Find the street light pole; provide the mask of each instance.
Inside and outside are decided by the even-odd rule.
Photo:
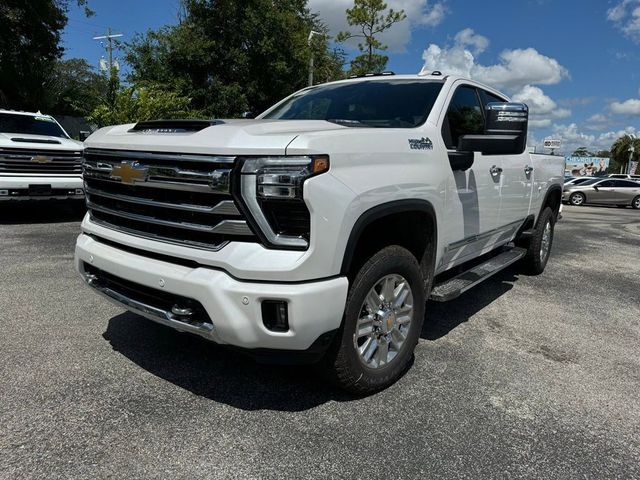
[[[321,33],[311,30],[308,39],[308,45],[310,49],[309,69],[308,76],[308,86],[312,86],[314,79],[314,53],[312,47],[311,49],[311,44],[312,40],[315,35],[321,35]]]

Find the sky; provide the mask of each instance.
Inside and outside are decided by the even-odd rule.
[[[563,140],[563,151],[570,153],[581,145],[593,150],[608,149],[614,140],[624,133],[640,133],[640,0],[387,0],[389,7],[406,11],[407,19],[387,32],[382,40],[389,45],[389,69],[399,73],[417,73],[423,68],[468,76],[499,89],[515,100],[527,103],[530,108],[530,144],[539,146],[546,137]],[[176,23],[179,0],[90,0],[90,6],[97,14],[87,19],[79,8],[71,8],[69,22],[63,37],[66,57],[83,57],[96,66],[105,52],[99,41],[92,40],[93,36],[105,33],[109,26],[127,42],[136,33]],[[347,28],[344,12],[354,0],[309,0],[310,9],[319,13],[334,34]],[[356,52],[348,46],[347,53],[352,55]]]

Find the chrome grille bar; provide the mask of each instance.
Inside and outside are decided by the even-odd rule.
[[[91,187],[85,186],[85,194],[95,195],[120,201],[157,207],[162,207],[186,211],[222,215],[238,216],[240,213],[235,205],[233,201],[228,200],[222,201],[213,206],[208,206],[172,203],[121,194],[110,193]]]
[[[170,227],[209,233],[222,233],[238,235],[252,235],[251,231],[244,220],[224,220],[218,224],[213,226],[165,220],[150,216],[131,213],[113,209],[98,205],[88,199],[87,206],[89,209],[109,214],[115,216],[123,217],[131,220]]]
[[[205,192],[205,193],[229,194],[229,180],[231,169],[218,169],[211,172],[187,170],[174,167],[166,167],[150,165],[139,163],[138,167],[146,170],[146,180],[132,180],[135,185],[143,187],[155,187]],[[119,163],[94,162],[90,160],[84,160],[84,176],[102,180],[123,183],[113,176],[113,170]]]

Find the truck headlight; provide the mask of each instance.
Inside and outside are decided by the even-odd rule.
[[[303,186],[305,181],[311,177],[329,171],[329,157],[325,155],[314,155],[312,156],[251,157],[241,159],[240,176],[240,190],[242,202],[268,243],[273,246],[304,249],[308,247],[310,231],[310,215],[303,198]]]

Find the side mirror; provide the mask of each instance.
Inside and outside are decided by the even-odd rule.
[[[255,118],[255,114],[251,111],[247,111],[242,113],[241,118],[246,119],[251,119]]]
[[[593,188],[595,191],[599,191],[599,190],[598,186],[593,186]]]
[[[82,130],[79,133],[79,140],[84,142],[91,134],[91,132],[90,131]]]
[[[459,138],[458,151],[480,152],[486,155],[512,155],[521,154],[526,150],[529,111],[527,105],[522,103],[500,102],[488,103],[485,109],[485,126],[483,135],[465,135]]]

